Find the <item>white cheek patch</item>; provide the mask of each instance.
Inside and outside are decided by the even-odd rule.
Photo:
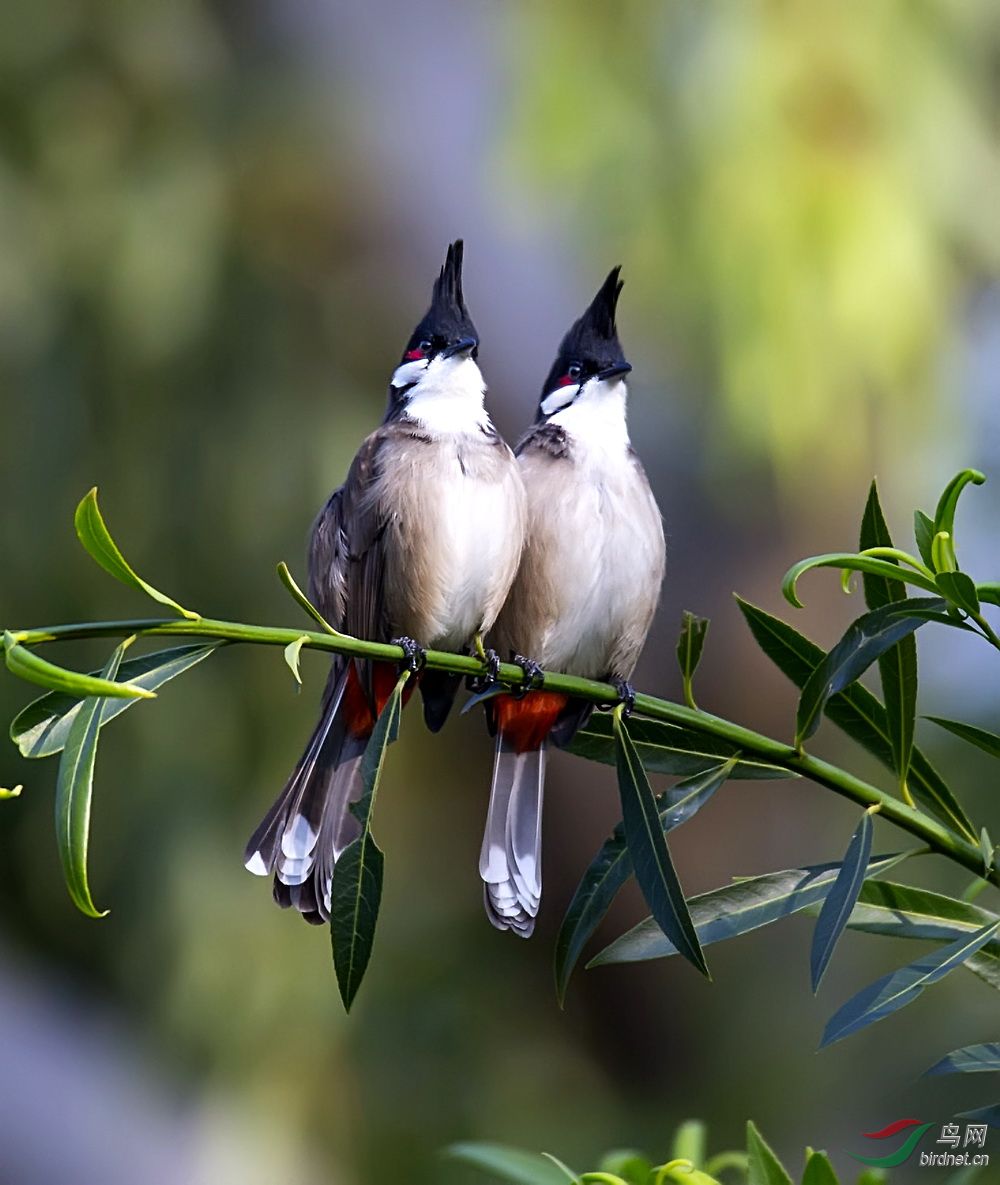
[[[418,382],[424,374],[428,366],[428,359],[418,359],[401,364],[394,372],[391,381],[391,386],[397,389],[402,389]]]
[[[557,388],[544,398],[540,405],[542,413],[546,416],[550,416],[571,404],[581,392],[581,384],[568,384]]]

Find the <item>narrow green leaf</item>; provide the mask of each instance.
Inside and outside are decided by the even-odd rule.
[[[612,713],[618,749],[618,779],[623,815],[624,834],[639,886],[656,922],[680,952],[706,977],[710,976],[662,830],[654,797],[638,754],[631,740],[620,709]]]
[[[299,664],[302,645],[309,640],[308,636],[302,635],[285,647],[283,652],[285,661],[292,673],[297,685],[296,690],[300,690],[302,686]]]
[[[925,988],[939,981],[995,937],[1000,927],[1000,919],[968,936],[964,936],[879,979],[846,1002],[829,1021],[824,1031],[821,1048],[847,1037],[901,1009],[917,998]]]
[[[683,681],[684,698],[688,706],[694,710],[697,706],[693,696],[692,683],[694,674],[699,664],[709,624],[709,620],[686,610],[683,614],[682,627],[677,646],[677,655]]]
[[[133,684],[115,682],[99,677],[85,675],[59,667],[47,661],[16,641],[9,632],[4,632],[5,661],[9,670],[18,677],[38,685],[79,697],[88,696],[105,696],[125,698],[155,698],[155,693]]]
[[[283,561],[278,563],[276,570],[280,580],[296,602],[324,631],[334,636],[344,636],[324,619],[319,611],[309,600],[294,579],[286,563]]]
[[[670,1159],[686,1159],[697,1165],[701,1165],[705,1162],[707,1147],[707,1127],[705,1123],[699,1120],[687,1120],[680,1125],[674,1134]]]
[[[615,1175],[630,1185],[649,1185],[653,1168],[652,1163],[639,1152],[629,1149],[622,1150],[618,1149],[603,1155],[599,1165],[599,1171]]]
[[[852,837],[839,872],[824,901],[814,931],[811,953],[811,975],[813,992],[817,991],[834,950],[857,900],[866,876],[871,854],[873,828],[871,811],[865,811],[858,827]]]
[[[540,1154],[493,1143],[478,1142],[453,1144],[446,1151],[447,1156],[494,1174],[506,1181],[521,1185],[565,1185],[565,1174],[549,1160]]]
[[[57,845],[67,887],[71,898],[81,912],[93,918],[104,917],[108,911],[98,910],[93,901],[87,875],[87,861],[93,781],[98,737],[107,700],[100,697],[90,697],[84,700],[70,729],[58,770],[55,805],[55,816]],[[114,650],[102,672],[102,681],[115,681],[125,650],[133,639],[128,639]]]
[[[737,597],[737,603],[761,649],[795,685],[801,688],[825,656],[821,648],[782,620]],[[830,699],[823,708],[829,719],[888,768],[893,769],[893,758],[889,740],[889,730],[885,708],[863,685],[855,683]],[[919,747],[914,747],[911,757],[910,789],[919,803],[943,822],[974,843],[977,836],[971,822],[953,793]]]
[[[841,863],[836,862],[779,871],[739,880],[692,898],[688,905],[702,947],[750,932],[822,902],[839,872]],[[652,918],[647,918],[614,941],[588,963],[588,967],[613,963],[636,962],[671,956],[677,953],[674,945],[662,932]],[[904,859],[910,853],[894,853],[873,858],[868,867],[868,877],[882,874]]]
[[[982,1043],[968,1046],[952,1051],[925,1072],[925,1076],[933,1076],[956,1073],[1000,1072],[1000,1043]]]
[[[551,1153],[543,1152],[542,1157],[553,1165],[559,1170],[563,1177],[564,1182],[567,1181],[572,1185],[581,1185],[581,1179],[563,1162],[557,1157]]]
[[[782,580],[782,591],[787,600],[796,608],[801,608],[802,604],[797,595],[797,582],[804,573],[815,568],[836,568],[846,572],[857,571],[916,586],[930,593],[937,593],[936,585],[921,573],[892,562],[872,557],[861,556],[855,553],[827,553],[802,560],[791,567]]]
[[[994,605],[1000,606],[1000,584],[987,583],[977,585],[977,595],[980,601]]]
[[[980,613],[980,603],[975,583],[967,574],[957,571],[940,571],[936,577],[936,584],[942,594],[953,605],[964,612],[973,615]]]
[[[555,943],[555,973],[557,997],[562,1007],[572,972],[586,944],[600,923],[618,892],[632,874],[633,868],[625,839],[623,823],[619,823],[589,865],[574,894],[566,913]],[[660,824],[664,832],[668,832],[690,818],[721,787],[731,774],[736,759],[732,758],[729,762],[680,783],[656,798]]]
[[[84,548],[99,565],[122,583],[144,593],[156,601],[173,609],[188,619],[197,620],[200,615],[186,609],[177,602],[151,585],[139,576],[126,561],[109,532],[98,507],[96,486],[80,501],[75,514],[75,525],[77,534]]]
[[[802,1179],[802,1185],[839,1185],[839,1181],[827,1154],[821,1151],[812,1151],[808,1156]]]
[[[1000,1129],[1000,1103],[957,1113],[957,1117],[968,1120],[974,1123],[985,1124],[995,1129]],[[948,1185],[959,1185],[953,1179]],[[967,1179],[960,1184],[967,1185]]]
[[[873,662],[901,640],[926,623],[918,616],[901,616],[911,602],[903,601],[889,604],[860,616],[850,625],[842,637],[810,675],[802,689],[797,712],[796,729],[796,744],[800,744],[813,735],[818,727],[825,705],[830,698],[856,681]],[[944,603],[920,599],[915,602],[916,608],[937,608]],[[890,742],[899,730],[890,726]],[[915,682],[905,694],[915,694]],[[911,675],[915,680],[915,664]],[[912,725],[910,739],[912,744]]]
[[[987,875],[992,869],[994,860],[995,848],[992,842],[986,827],[981,828],[980,839],[980,850],[982,854],[984,863],[984,871]]]
[[[26,758],[42,758],[60,752],[63,748],[82,701],[80,696],[57,692],[49,692],[25,707],[15,718],[10,727],[10,737]],[[152,692],[203,660],[225,643],[213,642],[208,644],[188,645],[145,655],[122,663],[119,672],[119,680]],[[105,705],[102,719],[105,724],[132,706],[136,698],[112,700]]]
[[[752,1121],[747,1122],[747,1143],[748,1165],[747,1185],[792,1185],[791,1178],[773,1151],[764,1139]]]
[[[962,722],[934,716],[925,717],[939,726],[996,758],[1000,758],[1000,736],[987,730]]]
[[[686,777],[703,774],[734,757],[738,758],[730,776],[734,779],[785,779],[799,776],[790,771],[766,762],[739,758],[736,746],[714,737],[659,721],[645,720],[634,717],[629,720],[629,734],[645,769],[650,772]],[[586,759],[610,765],[617,764],[617,751],[611,714],[595,713],[567,747],[568,751]]]
[[[933,533],[947,532],[954,539],[954,522],[958,499],[968,484],[981,485],[985,483],[986,477],[982,472],[972,469],[961,470],[948,484],[939,499],[933,522]]]
[[[993,921],[1000,920],[997,915],[966,901],[914,887],[891,882],[870,880],[863,886],[859,901],[848,923],[849,928],[863,932],[918,940],[951,941],[970,935]],[[992,941],[974,954],[965,964],[965,968],[996,990],[1000,991],[1000,942]]]
[[[914,532],[915,540],[919,554],[925,565],[933,571],[932,541],[935,534],[933,520],[922,511],[916,510],[914,516]]]
[[[360,773],[362,792],[359,801],[349,808],[361,824],[361,834],[351,842],[337,860],[333,871],[331,913],[331,934],[335,968],[345,1009],[349,1010],[362,980],[371,954],[381,897],[384,858],[374,839],[371,829],[371,818],[387,747],[397,739],[402,705],[402,693],[410,672],[404,669],[379,716],[362,758]]]
[[[894,767],[903,798],[910,799],[907,781],[914,740],[918,678],[916,640],[911,634],[902,638],[878,659]],[[892,539],[878,498],[877,483],[872,481],[861,525],[859,540],[861,551],[872,548],[893,548]],[[905,589],[901,583],[867,573],[862,576],[866,603],[871,611],[905,600]]]

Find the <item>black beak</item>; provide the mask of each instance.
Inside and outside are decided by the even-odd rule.
[[[608,367],[598,372],[596,376],[599,380],[606,380],[629,373],[632,369],[632,365],[624,361]]]
[[[478,340],[474,337],[468,336],[460,339],[444,348],[440,353],[441,357],[446,359],[461,354],[468,354],[479,345]]]

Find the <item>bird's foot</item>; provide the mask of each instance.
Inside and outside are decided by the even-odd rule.
[[[619,697],[618,703],[623,707],[623,715],[627,718],[633,713],[635,704],[636,692],[632,684],[625,680],[619,679],[614,679],[611,681]]]
[[[513,664],[519,667],[524,674],[524,679],[520,685],[511,691],[512,696],[518,699],[522,698],[531,691],[540,689],[544,682],[544,672],[540,665],[532,659],[517,653],[512,660]]]
[[[475,639],[477,655],[485,665],[485,671],[481,674],[467,677],[467,689],[472,692],[478,693],[492,688],[497,682],[501,661],[499,654],[494,649],[483,647],[481,636],[477,634]]]
[[[425,666],[426,660],[426,650],[413,639],[407,636],[401,636],[390,640],[390,644],[398,646],[404,651],[404,658],[399,665],[401,670],[407,670],[414,674]]]

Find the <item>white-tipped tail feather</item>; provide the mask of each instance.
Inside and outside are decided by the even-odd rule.
[[[251,838],[245,851],[245,867],[259,877],[274,874],[274,896],[279,905],[297,908],[309,921],[326,922],[330,914],[333,864],[360,829],[349,807],[360,795],[359,769],[366,741],[348,734],[337,716],[347,677],[347,666],[331,675],[325,694],[321,718],[300,761],[275,803]]]
[[[519,753],[498,734],[489,807],[479,866],[484,885],[484,897],[488,918],[497,929],[510,929],[524,937],[531,936],[541,898],[541,841],[545,748]]]

